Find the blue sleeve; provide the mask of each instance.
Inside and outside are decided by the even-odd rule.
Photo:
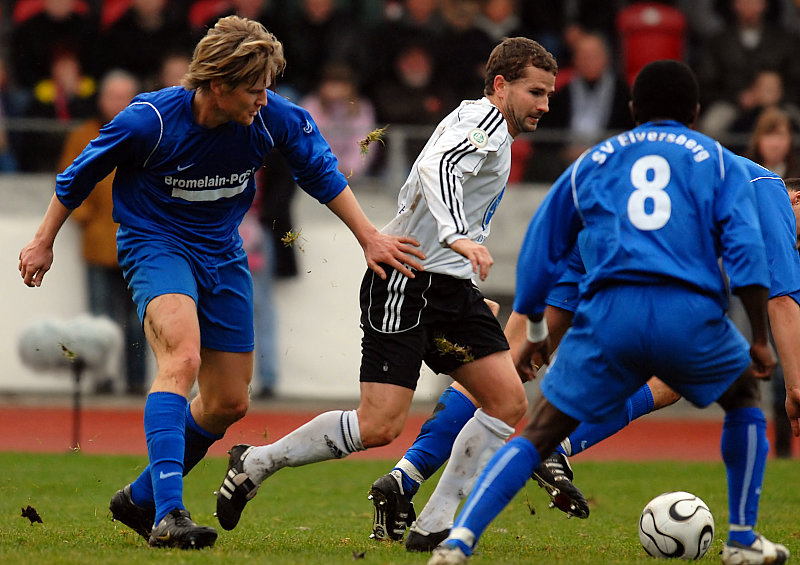
[[[270,131],[274,137],[276,148],[285,157],[298,185],[321,203],[325,204],[337,196],[348,184],[346,178],[338,169],[338,162],[329,145],[322,135],[310,114],[304,109],[276,95],[270,94],[269,102],[263,111],[268,112],[267,121]]]
[[[514,311],[528,315],[539,314],[543,312],[547,295],[567,268],[578,233],[582,227],[582,221],[574,203],[572,185],[572,171],[581,163],[578,161],[567,169],[555,183],[531,220],[520,250],[517,266]]]
[[[85,200],[97,184],[118,166],[125,165],[143,164],[157,145],[162,134],[161,120],[151,106],[144,104],[136,104],[127,107],[110,122],[101,128],[99,133],[64,171],[56,177],[56,194],[63,205],[70,209],[75,209]]]
[[[580,294],[579,289],[579,284],[586,273],[580,252],[579,245],[576,244],[569,256],[567,267],[563,274],[550,291],[546,300],[546,304],[565,310],[573,312],[577,309]]]
[[[754,285],[769,287],[769,275],[765,248],[760,225],[754,187],[750,176],[739,159],[733,153],[723,151],[723,164],[725,176],[715,196],[715,206],[716,224],[721,227],[720,238],[723,267],[729,279],[732,290],[745,286]]]
[[[770,298],[783,295],[788,295],[800,290],[800,256],[795,248],[796,238],[796,221],[787,190],[779,177],[763,177],[753,181],[758,204],[761,229],[766,249],[770,278]]]

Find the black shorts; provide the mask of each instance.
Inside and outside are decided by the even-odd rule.
[[[423,360],[434,372],[449,374],[466,363],[499,351],[509,350],[509,346],[499,322],[484,301],[482,293],[471,281],[435,273],[415,272],[415,279],[410,279],[383,264],[388,279],[384,280],[368,269],[363,279],[360,293],[362,338],[361,382],[376,382],[394,384],[415,390]]]

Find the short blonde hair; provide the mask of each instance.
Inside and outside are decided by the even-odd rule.
[[[188,71],[182,82],[183,86],[188,89],[208,89],[212,80],[217,80],[231,89],[241,84],[254,85],[265,77],[271,85],[277,76],[283,73],[286,63],[281,42],[259,22],[237,16],[227,16],[219,20],[196,45]]]

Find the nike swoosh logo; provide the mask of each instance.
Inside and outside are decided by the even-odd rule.
[[[185,170],[193,166],[195,164],[193,163],[190,164],[185,166],[181,166],[179,165],[176,167],[178,172],[184,171]]]
[[[165,479],[170,477],[182,475],[182,472],[177,471],[175,472],[165,473],[161,470],[159,478],[161,479]]]

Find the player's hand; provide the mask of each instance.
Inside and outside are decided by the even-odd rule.
[[[786,396],[785,407],[787,415],[791,425],[793,436],[800,437],[800,388],[789,385],[786,390]]]
[[[538,342],[531,342],[526,339],[519,350],[518,355],[511,354],[518,374],[523,382],[527,382],[536,378],[538,372],[542,366],[548,362],[550,351],[548,339]]]
[[[755,378],[765,379],[770,377],[777,363],[775,352],[771,344],[767,342],[765,343],[753,343],[750,349],[751,363],[750,367]]]
[[[473,272],[478,275],[481,281],[485,280],[494,261],[487,248],[467,238],[462,238],[454,241],[450,246],[450,248],[468,259],[472,265]]]
[[[406,236],[393,236],[376,231],[374,236],[363,245],[365,257],[368,267],[385,280],[387,275],[385,271],[379,264],[389,265],[409,278],[415,278],[411,268],[421,271],[424,270],[422,264],[414,259],[414,257],[423,260],[427,257],[419,248],[419,243],[416,239]]]
[[[34,239],[22,248],[19,255],[19,269],[22,278],[25,284],[30,287],[37,287],[41,286],[44,275],[51,267],[53,260],[53,250],[52,246],[42,244]]]

